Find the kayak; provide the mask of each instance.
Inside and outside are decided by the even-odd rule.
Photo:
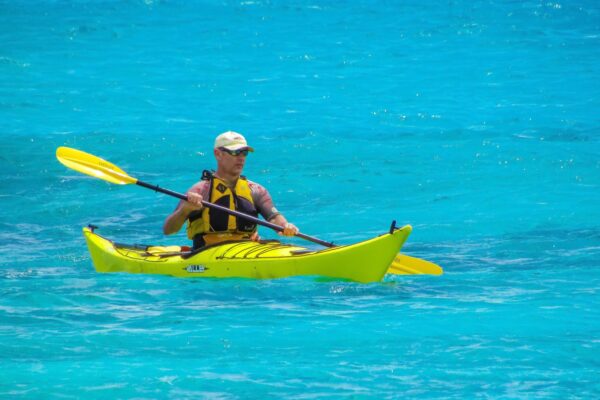
[[[129,245],[116,243],[96,233],[92,227],[84,227],[83,231],[95,270],[103,273],[118,272],[167,275],[189,278],[236,278],[271,279],[295,276],[319,276],[367,283],[381,281],[412,230],[410,224],[400,228],[392,227],[390,231],[374,238],[354,244],[317,250],[281,243],[277,241],[231,241],[209,246],[193,251],[184,246]]]

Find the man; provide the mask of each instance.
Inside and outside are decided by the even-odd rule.
[[[260,214],[268,221],[284,228],[280,235],[293,236],[298,233],[298,228],[287,221],[283,215],[277,211],[267,190],[262,186],[245,178],[241,175],[248,153],[255,150],[247,144],[246,139],[239,133],[229,131],[219,135],[215,140],[213,152],[217,162],[217,172],[204,171],[200,181],[192,186],[187,193],[188,201],[180,201],[174,212],[166,218],[162,231],[167,235],[177,233],[187,220],[187,236],[192,240],[194,249],[229,240],[253,239],[258,241],[257,225],[250,221],[230,215],[220,210],[203,207],[201,202],[205,200],[256,217]]]

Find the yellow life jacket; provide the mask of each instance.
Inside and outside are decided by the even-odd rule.
[[[194,247],[199,247],[205,244],[210,244],[216,241],[228,240],[232,238],[248,238],[258,229],[256,223],[230,215],[222,211],[205,207],[201,210],[195,211],[188,216],[187,235],[189,239],[194,240]],[[209,202],[256,217],[258,213],[254,204],[250,187],[246,178],[241,176],[232,190],[225,182],[208,171],[203,171],[202,180],[210,180],[210,195]]]

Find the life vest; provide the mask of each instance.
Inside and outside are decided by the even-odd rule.
[[[188,238],[194,241],[194,248],[202,245],[224,240],[250,237],[257,229],[256,223],[231,215],[219,210],[205,207],[201,210],[192,212],[188,217],[187,234]],[[240,176],[234,188],[229,188],[225,182],[217,177],[211,171],[203,171],[202,180],[210,180],[210,202],[254,217],[258,216],[248,181],[244,176]]]

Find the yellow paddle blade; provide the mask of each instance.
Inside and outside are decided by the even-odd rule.
[[[431,262],[402,254],[398,254],[388,269],[387,273],[391,274],[404,275],[422,274],[439,275],[443,275],[443,269],[439,266]]]
[[[123,185],[136,183],[137,179],[131,177],[117,166],[107,161],[95,156],[82,151],[66,147],[59,147],[56,152],[57,159],[64,165],[74,170],[113,183]]]

